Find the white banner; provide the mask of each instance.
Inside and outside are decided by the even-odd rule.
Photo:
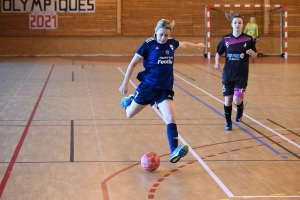
[[[1,4],[2,12],[5,13],[46,13],[67,12],[95,12],[95,0],[1,0]]]
[[[32,29],[57,29],[58,25],[58,18],[56,13],[37,13],[33,14],[29,14],[29,28]]]

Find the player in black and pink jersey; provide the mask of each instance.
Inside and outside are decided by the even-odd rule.
[[[220,68],[220,58],[223,53],[225,53],[225,64],[222,73],[223,95],[225,98],[224,107],[226,122],[225,130],[232,130],[232,123],[231,119],[232,107],[232,101],[237,105],[236,121],[239,122],[242,120],[244,105],[243,100],[247,85],[248,80],[249,66],[249,58],[255,59],[257,56],[255,45],[252,37],[244,34],[242,29],[244,24],[242,16],[236,13],[231,19],[231,25],[233,29],[233,32],[229,34],[224,36],[221,40],[218,46],[217,51],[215,58],[215,63],[214,68],[216,69]]]

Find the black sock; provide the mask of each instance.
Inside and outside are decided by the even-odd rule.
[[[239,109],[243,108],[244,104],[243,105],[243,101],[238,105],[236,105],[238,109]]]
[[[232,106],[228,106],[224,105],[224,115],[225,113],[226,122],[231,122],[232,108]]]
[[[172,123],[167,125],[167,133],[169,144],[170,149],[171,153],[177,148],[178,144],[178,138],[177,125],[174,123]]]

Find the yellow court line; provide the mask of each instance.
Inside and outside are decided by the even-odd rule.
[[[280,193],[276,194],[271,194],[271,196],[285,196],[287,194],[283,193]]]

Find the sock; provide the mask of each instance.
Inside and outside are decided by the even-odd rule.
[[[226,122],[231,122],[232,107],[233,106],[225,106],[224,104],[224,112],[226,120]]]
[[[236,105],[238,109],[239,109],[243,108],[244,104],[243,105],[243,101],[238,105]]]
[[[174,123],[172,123],[167,125],[167,133],[170,149],[171,153],[177,148],[178,144],[178,140],[177,137],[178,139],[177,125]]]

